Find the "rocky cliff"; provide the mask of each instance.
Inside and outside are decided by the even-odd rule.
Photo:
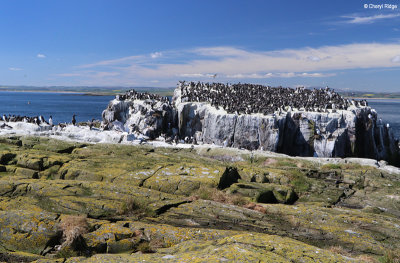
[[[103,126],[106,129],[110,129],[119,130],[130,134],[139,133],[148,137],[154,139],[171,129],[171,125],[173,116],[173,110],[169,102],[170,101],[162,101],[159,97],[143,99],[139,99],[135,96],[122,98],[118,96],[110,102],[106,110],[102,112]]]
[[[296,156],[334,157],[359,157],[386,160],[393,164],[399,165],[400,159],[398,143],[395,139],[391,130],[380,121],[375,110],[367,106],[353,105],[343,110],[329,109],[323,112],[293,109],[289,107],[271,114],[264,114],[256,113],[248,114],[228,113],[225,109],[212,106],[207,102],[189,102],[181,95],[183,82],[179,84],[174,93],[172,104],[153,101],[133,100],[113,100],[103,114],[103,121],[132,132],[131,124],[134,124],[137,131],[148,136],[153,139],[162,133],[173,137],[177,136],[181,139],[194,137],[196,142],[253,150],[265,150]],[[144,107],[148,111],[143,111]]]
[[[290,111],[274,115],[250,114],[229,114],[223,109],[217,110],[208,103],[194,102],[181,102],[179,87],[175,92],[173,99],[178,118],[178,127],[181,136],[195,136],[197,140],[210,144],[254,150],[265,150],[298,156],[335,157],[346,157],[353,156],[385,160],[393,162],[399,157],[398,150],[392,131],[384,125],[378,122],[377,112],[369,107],[353,107],[347,110],[324,112]]]

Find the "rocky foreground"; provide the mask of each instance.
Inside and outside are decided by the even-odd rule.
[[[142,146],[74,143],[39,137],[3,136],[0,140],[0,260],[10,262],[266,262],[398,262],[400,253],[400,174],[370,166],[351,163],[331,164],[320,164],[312,159],[281,157],[230,149],[198,147],[190,149],[183,149]]]

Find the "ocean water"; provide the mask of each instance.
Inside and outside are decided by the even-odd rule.
[[[400,138],[400,99],[368,99],[368,105],[375,109],[378,113],[378,117],[381,118],[384,123],[389,123],[389,124],[393,131],[396,138]]]
[[[54,123],[65,122],[71,122],[72,115],[76,113],[78,122],[91,120],[93,118],[100,120],[102,111],[106,108],[109,102],[115,96],[95,96],[79,94],[63,93],[18,92],[14,92],[0,91],[0,112],[1,116],[4,114],[33,116],[42,115],[47,119],[52,115]],[[400,99],[368,99],[369,105],[377,110],[379,116],[385,123],[389,123],[393,130],[397,138],[400,138]]]
[[[52,115],[54,123],[67,122],[71,122],[73,113],[77,115],[76,118],[77,122],[85,122],[92,119],[101,119],[102,112],[107,106],[110,100],[114,99],[114,96],[93,96],[81,94],[61,93],[24,92],[16,92],[0,91],[0,113],[2,117],[5,114],[28,116],[34,116],[43,115],[46,120]]]

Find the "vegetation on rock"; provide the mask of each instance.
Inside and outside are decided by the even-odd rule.
[[[400,253],[400,174],[392,174],[376,168],[352,163],[340,164],[321,164],[308,159],[269,156],[264,153],[252,153],[235,149],[207,148],[182,149],[100,144],[88,145],[45,138],[15,137],[0,137],[0,259],[6,261],[58,262],[58,257],[65,258],[66,262],[172,262],[216,262],[223,261],[260,262],[398,262]]]

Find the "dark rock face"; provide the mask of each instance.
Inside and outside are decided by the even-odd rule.
[[[400,166],[400,160],[399,149],[393,134],[392,130],[379,121],[375,120],[378,118],[373,119],[367,118],[366,115],[358,114],[357,116],[355,136],[355,144],[354,155],[358,157],[375,159],[382,160],[386,160],[393,164]]]
[[[247,114],[229,113],[221,107],[214,107],[208,102],[188,102],[186,98],[182,100],[182,87],[185,83],[180,83],[174,93],[172,103],[156,98],[143,100],[130,98],[126,95],[124,101],[119,98],[111,101],[108,107],[103,113],[103,124],[130,133],[139,132],[153,139],[163,134],[170,136],[177,135],[180,139],[193,138],[198,142],[215,145],[253,150],[265,150],[296,156],[334,157],[358,157],[385,160],[394,165],[400,165],[400,159],[399,148],[391,130],[380,121],[375,110],[363,104],[352,102],[342,109],[336,109],[332,105],[326,109],[313,111],[282,106],[273,114],[257,113]]]

